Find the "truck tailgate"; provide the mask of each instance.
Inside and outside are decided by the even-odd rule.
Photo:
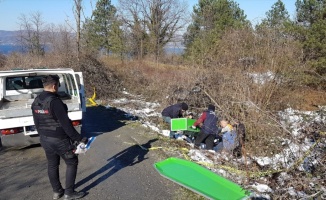
[[[28,116],[32,116],[31,105],[33,103],[33,99],[28,99],[30,100],[21,101],[3,102],[2,106],[0,108],[0,119],[9,118],[21,117]],[[79,104],[77,100],[69,99],[67,100],[63,100],[63,101],[68,107],[68,111],[73,111],[80,110]]]

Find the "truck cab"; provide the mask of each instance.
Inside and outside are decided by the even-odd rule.
[[[74,72],[73,69],[38,69],[18,70],[0,71],[0,130],[2,146],[9,147],[21,147],[39,143],[39,136],[34,124],[31,107],[35,97],[43,91],[42,76],[53,74],[60,76],[60,85],[58,89],[58,94],[60,98],[68,107],[68,115],[77,131],[80,133],[82,124],[82,113],[86,111],[83,76],[81,72]]]

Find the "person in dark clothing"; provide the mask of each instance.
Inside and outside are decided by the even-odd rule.
[[[195,140],[195,148],[199,148],[199,147],[201,143],[205,143],[207,149],[213,149],[214,145],[214,140],[218,131],[217,124],[218,118],[215,113],[215,106],[213,105],[209,105],[207,111],[204,111],[198,120],[193,124],[192,128],[195,129],[198,125],[201,129]]]
[[[34,101],[31,108],[32,108],[33,117],[36,128],[40,136],[40,142],[45,152],[48,164],[48,176],[54,193],[53,195],[53,199],[59,199],[64,195],[64,200],[82,198],[86,194],[83,192],[75,192],[75,182],[77,171],[78,159],[77,155],[73,152],[76,146],[77,145],[82,142],[87,144],[87,138],[82,138],[72,125],[71,121],[68,116],[67,107],[57,95],[58,88],[60,83],[58,75],[49,75],[42,78],[44,91],[37,96]],[[66,162],[66,174],[65,191],[63,188],[60,181],[59,174],[60,157]]]
[[[162,115],[163,119],[166,123],[171,124],[171,119],[178,118],[184,117],[183,116],[186,110],[188,110],[188,105],[185,103],[179,103],[177,104],[176,104],[169,106],[164,109],[163,108]],[[171,131],[170,132],[170,138],[174,138],[175,132]]]

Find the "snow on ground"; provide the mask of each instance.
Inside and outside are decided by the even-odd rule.
[[[192,160],[194,160],[205,163],[212,164],[213,164],[213,161],[206,157],[201,151],[195,150],[190,150],[188,155],[189,155]]]
[[[301,133],[300,130],[303,127],[301,126],[309,125],[304,123],[308,121],[313,122],[311,121],[321,122],[324,120],[325,120],[319,112],[307,111],[298,111],[291,108],[288,108],[283,111],[284,112],[279,112],[279,115],[281,119],[282,124],[290,129],[294,137],[300,136]],[[321,109],[324,109],[322,106]]]
[[[312,141],[306,137],[303,143],[294,143],[295,139],[302,136],[302,129],[310,125],[309,123],[314,122],[321,122],[326,119],[319,112],[307,111],[298,111],[291,108],[288,108],[283,111],[279,113],[280,118],[282,123],[284,127],[290,127],[287,129],[291,130],[292,135],[294,140],[292,141],[284,139],[283,145],[287,144],[289,146],[286,148],[284,148],[282,153],[276,154],[272,157],[252,157],[260,166],[272,166],[274,169],[287,168],[291,167],[299,158],[303,157],[305,152],[307,152],[315,143],[315,141]],[[297,168],[301,171],[306,170],[304,166],[305,163],[303,163]],[[316,160],[312,160],[311,163],[317,162]]]
[[[287,145],[288,147],[284,149],[282,153],[277,154],[272,157],[252,157],[260,166],[270,166],[276,169],[282,169],[291,167],[297,160],[303,156],[315,142],[306,138],[302,144],[292,142],[297,137],[302,136],[300,130],[305,126],[309,125],[307,121],[311,122],[313,121],[320,122],[324,120],[319,112],[306,111],[308,112],[299,111],[289,108],[279,113],[282,125],[290,130],[294,139],[291,141],[285,138],[282,145]],[[128,97],[119,99],[111,100],[107,106],[107,108],[111,108],[111,103],[115,107],[127,113],[126,116],[132,120],[137,118],[132,118],[137,116],[143,125],[158,133],[168,136],[167,130],[160,130],[157,126],[157,124],[150,122],[149,117],[161,117],[160,111],[157,111],[161,104],[143,101],[141,96],[133,95],[124,90],[123,93]],[[261,194],[256,196],[270,200],[269,194],[273,194],[273,190],[266,184],[255,183],[247,187],[252,188]],[[210,159],[200,150],[191,149],[188,154],[192,160],[210,164],[214,164],[214,161]],[[262,80],[266,80],[266,77],[274,78],[273,74],[269,72],[262,75],[251,75],[253,79],[257,81],[257,83],[263,84]],[[292,177],[283,171],[278,178],[278,181],[281,186],[285,180],[290,180]],[[291,196],[296,197],[300,196],[303,197],[306,195],[296,191],[294,188],[288,188],[287,191]],[[229,177],[230,173],[222,169],[213,169],[213,171],[225,177]],[[225,160],[229,160],[228,155],[221,153],[216,153],[218,157]],[[300,170],[305,170],[304,163],[297,168]],[[244,163],[243,159],[239,159],[235,162]],[[247,162],[251,162],[249,159]]]
[[[111,107],[110,103],[119,109],[125,112],[131,116],[137,116],[141,118],[146,118],[156,116],[160,116],[160,113],[156,112],[155,109],[161,105],[158,103],[147,102],[140,99],[136,99],[120,98],[121,99],[116,99],[109,102],[109,104],[105,107],[109,108]],[[138,96],[130,95],[130,97],[136,97]],[[124,94],[128,94],[130,93],[124,92]]]
[[[312,144],[310,145],[304,145],[306,144],[300,145],[292,143],[291,143],[288,148],[284,149],[282,153],[276,154],[272,157],[253,157],[254,160],[261,166],[272,166],[274,170],[275,169],[278,169],[289,168],[296,162],[298,158],[302,157],[304,153],[305,152],[309,149]]]
[[[160,129],[154,125],[153,126],[150,122],[146,121],[144,123],[143,121],[143,126],[144,126],[151,129],[152,130],[156,132],[160,132]]]
[[[125,107],[118,107],[118,109],[120,109],[127,113],[128,113],[131,115],[137,116],[141,118],[144,118],[154,116],[158,116],[161,114],[157,112],[155,112],[155,108],[158,107],[159,107],[160,104],[147,102],[140,100],[129,100],[125,98],[121,98],[121,99],[114,100],[112,103],[120,105],[130,104],[131,103],[137,106],[139,108],[137,109]],[[110,105],[106,106],[109,107],[109,106]]]
[[[248,75],[254,82],[254,83],[262,85],[269,81],[273,80],[275,78],[275,74],[273,72],[269,71],[265,72],[267,73],[248,73]]]
[[[256,183],[250,186],[254,188],[259,192],[264,193],[270,193],[274,191],[268,186],[269,185]]]

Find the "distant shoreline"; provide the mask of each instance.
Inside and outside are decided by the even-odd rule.
[[[15,52],[21,53],[25,53],[20,45],[10,44],[0,44],[0,54],[8,55]],[[173,54],[177,55],[180,55],[184,53],[184,48],[172,47],[167,47],[166,49],[165,47],[165,52],[169,55]]]
[[[20,45],[6,44],[0,44],[0,54],[9,55],[10,53],[17,52],[22,53],[23,51],[21,46]]]

